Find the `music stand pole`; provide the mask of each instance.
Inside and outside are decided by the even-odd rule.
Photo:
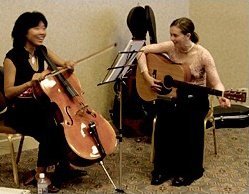
[[[123,80],[121,79],[118,80],[119,88],[119,92],[118,90],[119,94],[118,93],[119,101],[119,132],[118,136],[119,144],[119,188],[122,188],[122,146],[121,144],[123,140],[123,138],[122,140],[123,136],[122,119],[122,103],[123,105],[122,100],[122,88]]]
[[[112,82],[118,82],[118,90],[119,106],[119,128],[117,137],[119,146],[119,188],[115,189],[117,193],[126,193],[121,189],[122,185],[122,148],[121,143],[123,140],[122,116],[122,90],[123,80],[128,71],[135,65],[131,65],[134,60],[135,59],[138,52],[144,52],[140,50],[145,43],[145,40],[130,40],[126,47],[124,51],[120,52],[114,60],[112,65],[111,68],[108,68],[108,72],[105,77],[103,81],[97,85],[101,85]],[[117,57],[121,55],[121,57]],[[118,60],[117,62],[115,61]]]

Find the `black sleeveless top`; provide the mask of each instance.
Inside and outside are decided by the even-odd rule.
[[[41,49],[45,49],[46,52],[47,50],[45,46],[40,46],[36,48],[35,55],[36,56],[38,57],[38,71],[33,70],[28,60],[29,60],[29,55],[28,51],[25,50],[25,48],[14,48],[9,51],[6,55],[6,58],[10,59],[12,61],[16,68],[16,76],[14,85],[20,85],[26,82],[30,81],[34,73],[39,73],[43,71],[44,71],[44,58],[41,53],[40,50]]]
[[[30,98],[24,98],[16,97],[12,99],[7,101],[8,109],[4,121],[6,125],[13,127],[18,131],[24,134],[28,134],[23,130],[31,130],[35,127],[36,128],[41,127],[49,127],[40,124],[48,120],[50,110],[48,106],[38,100],[33,96],[28,97]],[[39,73],[44,71],[44,58],[42,54],[40,49],[45,49],[45,53],[47,50],[45,46],[40,46],[36,48],[35,56],[36,55],[38,59],[38,71],[35,71],[31,66],[28,61],[29,57],[29,53],[23,48],[14,48],[9,51],[5,56],[12,61],[16,68],[15,86],[22,84],[31,80],[34,73]]]

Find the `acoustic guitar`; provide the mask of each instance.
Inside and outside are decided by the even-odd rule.
[[[154,54],[150,53],[146,55],[147,59],[147,63],[150,76],[151,74],[155,78],[163,81],[162,86],[162,92],[158,93],[152,90],[150,86],[146,80],[145,80],[140,72],[139,68],[137,68],[136,77],[136,85],[137,91],[139,95],[143,100],[148,101],[152,101],[158,98],[166,98],[164,97],[170,98],[176,96],[176,88],[181,87],[189,88],[187,90],[193,90],[217,96],[223,96],[231,100],[243,102],[246,102],[246,92],[242,90],[242,91],[229,90],[225,91],[221,91],[206,87],[187,83],[190,79],[190,71],[188,67],[182,64],[177,64],[173,62],[167,57],[160,54]]]
[[[179,64],[175,63],[168,58],[167,56],[161,54],[157,54],[149,53],[146,55],[147,61],[147,63],[149,74],[155,78],[160,80],[164,80],[165,75],[170,75],[175,79],[181,81],[186,81],[184,82],[190,81],[191,76],[190,75],[190,71],[188,66],[187,65]],[[157,93],[153,91],[148,83],[144,78],[140,71],[139,67],[137,67],[136,74],[136,87],[138,94],[143,100],[147,101],[151,101],[155,100],[159,96],[171,97],[175,97],[176,95],[176,89],[174,88],[169,91],[163,89],[161,93]]]

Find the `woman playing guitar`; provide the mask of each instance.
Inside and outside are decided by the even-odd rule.
[[[172,186],[180,186],[189,185],[195,180],[202,177],[204,171],[203,164],[203,155],[204,139],[203,122],[209,107],[208,94],[193,90],[183,87],[179,87],[176,92],[176,97],[172,98],[168,101],[164,99],[156,99],[156,105],[158,114],[155,135],[155,146],[154,169],[152,173],[151,185],[158,185],[168,180],[172,179]],[[156,79],[156,76],[149,74],[147,63],[147,58],[146,54],[151,53],[166,53],[170,60],[178,64],[182,64],[188,67],[190,71],[189,80],[184,80],[190,83],[204,86],[208,85],[215,89],[224,91],[224,87],[217,72],[213,58],[207,49],[198,44],[199,37],[195,32],[195,27],[193,23],[190,19],[183,17],[173,21],[170,26],[170,41],[145,46],[142,53],[138,57],[138,62],[141,74],[149,85],[151,90],[160,93],[163,80]],[[224,97],[219,97],[219,102],[221,106],[230,106],[230,101]]]

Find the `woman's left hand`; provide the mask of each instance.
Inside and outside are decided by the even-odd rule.
[[[221,107],[231,107],[231,104],[230,100],[224,97],[218,97],[218,100]]]

